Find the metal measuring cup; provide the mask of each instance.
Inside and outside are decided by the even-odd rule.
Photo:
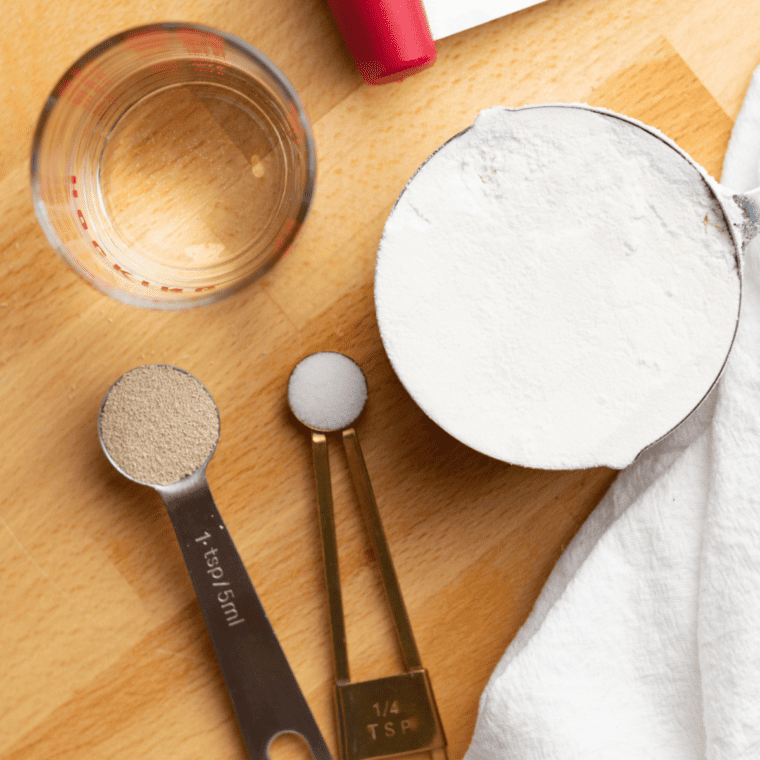
[[[296,733],[304,738],[316,760],[332,760],[331,754],[303,695],[232,539],[215,504],[206,479],[206,469],[218,442],[218,434],[205,461],[191,473],[170,484],[159,484],[141,481],[123,469],[110,452],[102,431],[103,412],[111,392],[130,373],[126,373],[110,387],[101,404],[98,420],[98,434],[104,453],[114,467],[127,478],[155,489],[164,501],[186,563],[235,711],[244,742],[251,760],[267,760],[271,741],[281,733]],[[208,397],[218,417],[218,410],[209,392],[194,376],[182,369],[168,365],[147,365],[181,372],[195,380]]]
[[[446,432],[476,450],[500,460],[536,468],[577,468],[605,465],[621,468],[631,463],[640,453],[668,435],[710,396],[726,365],[738,328],[742,296],[742,260],[744,247],[758,232],[760,188],[746,193],[735,193],[716,182],[679,146],[657,130],[627,116],[582,104],[542,104],[504,109],[504,125],[513,118],[517,124],[529,111],[540,111],[540,134],[561,140],[567,122],[582,115],[587,121],[612,120],[631,133],[631,142],[643,135],[646,142],[657,141],[668,147],[655,146],[658,155],[672,150],[689,165],[681,167],[701,185],[700,196],[714,201],[716,224],[726,234],[722,234],[725,260],[733,268],[731,302],[720,301],[725,307],[726,322],[721,344],[710,356],[710,372],[696,386],[680,393],[675,412],[637,436],[622,436],[625,420],[615,420],[596,437],[602,447],[605,435],[618,441],[628,438],[627,449],[618,448],[615,461],[606,461],[601,450],[585,458],[577,456],[578,446],[560,413],[531,427],[531,421],[512,427],[514,438],[536,438],[534,450],[527,452],[511,441],[502,447],[496,425],[509,428],[511,408],[508,399],[496,410],[490,404],[481,406],[480,415],[464,419],[458,415],[455,400],[464,392],[478,393],[466,385],[467,375],[459,385],[445,373],[447,369],[467,366],[467,352],[454,345],[444,361],[424,378],[410,370],[428,367],[413,349],[405,353],[395,350],[400,345],[415,346],[433,336],[433,330],[425,331],[423,320],[430,316],[431,324],[439,325],[437,312],[423,313],[417,306],[432,302],[456,324],[458,306],[438,291],[404,293],[403,299],[396,300],[392,287],[395,280],[388,273],[402,273],[410,257],[392,254],[400,250],[388,242],[387,226],[379,245],[375,281],[375,303],[380,333],[396,375],[425,413]],[[475,127],[475,123],[451,138],[423,162],[399,196],[389,219],[399,207],[425,215],[408,203],[419,173],[424,176],[428,162],[435,162],[438,151],[444,152]],[[542,458],[541,443],[565,437],[568,443],[559,464]],[[695,219],[702,216],[701,205],[692,195],[680,197],[681,210],[695,211]],[[523,369],[519,347],[509,361],[515,379]],[[504,179],[508,191],[519,196],[524,188],[519,179]],[[514,323],[500,326],[520,334],[520,313],[513,311]],[[544,376],[560,378],[564,369],[547,364]],[[583,170],[604,175],[606,166],[587,162]],[[488,389],[501,399],[507,399],[495,378]],[[504,225],[524,230],[520,217],[504,220]],[[469,300],[463,299],[461,309],[475,308],[473,294],[468,291]],[[496,150],[521,152],[519,145],[496,145]],[[542,176],[547,191],[551,191],[551,167]],[[578,145],[567,144],[567,151],[577,157]],[[446,330],[442,328],[434,340],[447,340]],[[551,228],[552,218],[548,215],[540,222]],[[626,219],[613,217],[607,220],[613,225]],[[539,392],[534,397],[536,408],[541,404]],[[490,381],[491,375],[484,371],[479,377]],[[493,361],[494,379],[500,370]],[[453,280],[446,283],[454,289],[458,286]],[[541,339],[532,334],[533,346]],[[421,329],[411,329],[413,319]],[[619,213],[627,214],[626,208],[621,205]],[[467,217],[458,218],[454,217],[464,225]],[[467,266],[464,256],[457,263]],[[585,421],[575,422],[580,428]],[[465,342],[459,333],[456,339]]]

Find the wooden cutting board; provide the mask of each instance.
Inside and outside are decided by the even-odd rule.
[[[0,37],[0,389],[0,560],[0,758],[6,760],[139,758],[143,760],[242,760],[247,757],[168,518],[157,494],[117,476],[99,449],[95,419],[104,392],[122,372],[144,363],[165,362],[190,370],[212,391],[221,413],[223,435],[207,474],[212,490],[329,745],[336,749],[331,653],[308,437],[287,414],[285,383],[293,365],[311,351],[333,349],[351,354],[367,372],[371,398],[358,430],[424,664],[430,672],[453,760],[463,757],[473,731],[481,692],[561,552],[615,477],[609,469],[554,473],[525,469],[488,459],[460,445],[427,420],[396,380],[382,347],[374,315],[372,285],[376,249],[385,218],[408,178],[433,150],[491,105],[581,101],[618,110],[662,129],[717,177],[734,118],[760,54],[749,0],[720,5],[707,0],[555,0],[442,40],[436,66],[400,84],[371,89],[361,82],[322,0],[194,2],[187,0],[52,3],[47,0],[6,0]],[[253,44],[280,65],[302,96],[314,127],[319,157],[318,191],[307,227],[294,248],[267,276],[230,300],[197,311],[170,313],[130,309],[89,289],[53,254],[36,222],[29,195],[28,152],[35,121],[49,90],[66,67],[91,45],[124,28],[157,20],[196,21],[232,32]],[[332,459],[350,663],[356,680],[389,675],[400,667],[392,629],[337,440]],[[276,746],[273,758],[304,757],[299,746]]]

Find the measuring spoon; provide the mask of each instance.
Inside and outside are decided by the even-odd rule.
[[[368,758],[397,757],[426,752],[435,760],[446,760],[446,741],[428,675],[422,664],[385,535],[365,462],[353,424],[363,410],[368,397],[367,380],[358,364],[342,353],[327,351],[306,356],[292,371],[288,384],[288,401],[295,417],[311,431],[313,461],[317,485],[320,523],[333,644],[341,754],[344,760],[363,760]],[[401,674],[362,682],[350,682],[345,628],[339,574],[338,555],[326,433],[341,432],[349,468],[391,611],[406,672]]]
[[[113,458],[104,440],[102,428],[103,412],[108,396],[125,375],[111,386],[103,399],[98,418],[98,435],[105,455],[120,473],[129,479],[155,489],[163,499],[180,545],[235,711],[242,735],[251,760],[269,759],[269,745],[281,733],[294,733],[304,737],[315,760],[332,760],[331,754],[302,693],[245,567],[212,497],[206,478],[206,468],[218,443],[218,433],[206,461],[190,474],[168,485],[140,481],[125,471]],[[176,370],[194,379],[210,398],[218,417],[218,410],[208,390],[190,372],[168,365],[148,365]]]

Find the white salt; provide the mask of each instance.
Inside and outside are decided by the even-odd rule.
[[[320,352],[306,357],[295,368],[291,374],[288,386],[289,404],[295,416],[310,429],[328,432],[348,428],[361,412],[367,401],[368,393],[366,380],[360,367],[350,358],[337,352]]]
[[[504,461],[540,468],[570,469],[600,465],[622,467],[685,418],[707,393],[721,370],[735,334],[740,294],[735,244],[722,210],[710,189],[714,184],[664,138],[634,122],[597,110],[559,106],[518,109],[492,108],[481,113],[473,127],[446,143],[415,173],[388,218],[378,252],[375,287],[378,322],[386,351],[399,378],[422,409],[445,430],[472,448]]]

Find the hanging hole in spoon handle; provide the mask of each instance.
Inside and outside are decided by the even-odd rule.
[[[740,228],[740,247],[743,249],[760,231],[760,187],[759,187],[744,193],[731,195],[731,199],[739,208],[743,216],[744,221]]]
[[[269,760],[269,746],[274,738],[283,733],[298,733],[306,741],[315,760],[333,760],[260,601],[241,558],[214,502],[202,469],[173,485],[157,487],[169,514],[193,584],[235,711],[243,738],[251,760]]]

